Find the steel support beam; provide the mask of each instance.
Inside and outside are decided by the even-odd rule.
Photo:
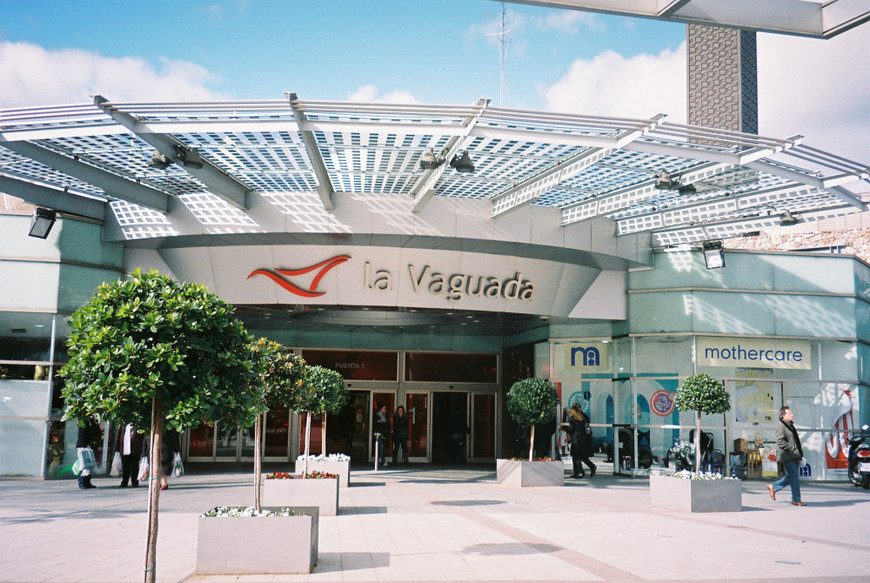
[[[603,159],[616,149],[624,147],[663,123],[665,115],[659,114],[641,127],[625,130],[611,139],[610,147],[594,147],[583,151],[565,160],[561,160],[552,166],[520,184],[512,187],[493,197],[493,218],[532,202],[536,200],[547,191],[553,188],[563,181],[579,174],[586,168]]]
[[[64,155],[35,144],[27,142],[13,142],[3,141],[0,135],[0,145],[18,154],[46,165],[56,170],[103,189],[108,197],[122,199],[164,213],[168,211],[168,194],[132,181],[83,162],[75,157]]]
[[[335,191],[313,132],[305,128],[305,116],[298,106],[298,96],[294,93],[288,93],[287,97],[308,155],[318,184],[317,190],[324,208],[329,211],[334,210],[334,203],[332,199]]]
[[[178,156],[178,148],[189,150],[189,146],[181,143],[169,135],[155,132],[146,124],[138,120],[133,116],[114,107],[104,97],[97,95],[94,99],[94,103],[113,119],[160,152],[164,156],[202,182],[213,193],[237,208],[247,209],[247,195],[251,189],[203,159],[201,167],[184,166]]]
[[[465,118],[461,126],[464,130],[463,134],[451,137],[440,154],[445,162],[432,170],[426,170],[409,191],[414,200],[413,213],[418,213],[436,193],[435,185],[457,152],[463,148],[466,140],[474,128],[477,121],[486,109],[489,103],[489,99],[480,99],[477,104],[475,113]]]
[[[68,192],[5,176],[0,175],[0,191],[19,198],[31,204],[52,209],[60,212],[82,216],[104,221],[106,216],[107,208],[107,202],[74,194]]]

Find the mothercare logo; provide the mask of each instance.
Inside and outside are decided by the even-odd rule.
[[[699,365],[718,367],[743,367],[787,369],[809,369],[811,365],[810,358],[810,342],[797,340],[756,339],[698,338],[697,349],[697,360]]]
[[[564,379],[583,378],[583,375],[607,373],[611,368],[609,348],[609,344],[605,342],[588,341],[583,343],[561,344],[555,346],[554,360],[559,378]]]
[[[570,353],[571,366],[574,367],[579,365],[597,367],[601,365],[601,359],[600,350],[595,347],[573,346]]]
[[[349,260],[350,255],[339,255],[311,266],[297,269],[256,269],[249,274],[247,279],[259,275],[264,275],[292,294],[308,298],[323,296],[327,291],[317,289],[322,278],[333,268]],[[287,278],[298,278],[315,271],[316,273],[306,290]]]

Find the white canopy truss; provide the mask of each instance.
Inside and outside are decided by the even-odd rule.
[[[357,197],[407,196],[409,213],[418,213],[434,196],[491,200],[493,220],[529,204],[560,209],[562,227],[599,216],[614,221],[616,235],[651,232],[654,247],[736,236],[782,223],[785,212],[805,222],[864,210],[870,167],[802,144],[801,137],[780,139],[666,122],[663,115],[645,119],[588,116],[492,107],[485,98],[473,105],[436,105],[309,101],[290,94],[283,100],[170,103],[115,103],[96,96],[94,103],[0,111],[0,191],[40,206],[102,220],[114,217],[127,240],[176,236],[171,217],[179,202],[211,233],[257,232],[257,220],[249,214],[254,194],[284,213],[310,217],[307,232],[336,231],[329,218],[335,196],[349,193]],[[455,162],[465,152],[474,165],[461,171]],[[420,159],[431,154],[435,163],[422,168]]]

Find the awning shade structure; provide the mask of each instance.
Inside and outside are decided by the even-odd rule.
[[[870,20],[870,2],[865,0],[646,0],[508,0],[509,2],[649,18],[660,20],[712,26],[722,26],[761,31],[822,38],[830,38]]]
[[[170,103],[114,103],[98,96],[93,103],[0,111],[0,191],[61,212],[117,221],[126,240],[168,237],[178,234],[173,211],[181,203],[210,234],[259,231],[251,200],[260,198],[304,224],[307,232],[333,232],[344,228],[329,219],[337,195],[406,197],[411,213],[419,212],[433,196],[491,200],[493,220],[527,204],[560,209],[563,226],[600,216],[614,221],[616,236],[650,231],[654,247],[730,237],[780,224],[784,213],[805,222],[865,210],[869,167],[804,145],[800,137],[781,139],[670,123],[662,116],[638,119],[576,115],[493,107],[485,99],[469,106],[307,101],[290,94],[283,100]],[[474,171],[456,163],[469,157]]]

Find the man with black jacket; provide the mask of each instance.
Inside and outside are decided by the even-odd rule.
[[[778,451],[778,459],[783,465],[786,474],[773,483],[768,485],[768,490],[771,498],[775,500],[775,492],[784,488],[788,483],[791,487],[791,504],[797,506],[807,506],[801,500],[798,465],[803,460],[803,453],[798,434],[793,423],[793,414],[789,407],[785,406],[780,409],[779,416],[780,421],[776,430],[776,440]]]

